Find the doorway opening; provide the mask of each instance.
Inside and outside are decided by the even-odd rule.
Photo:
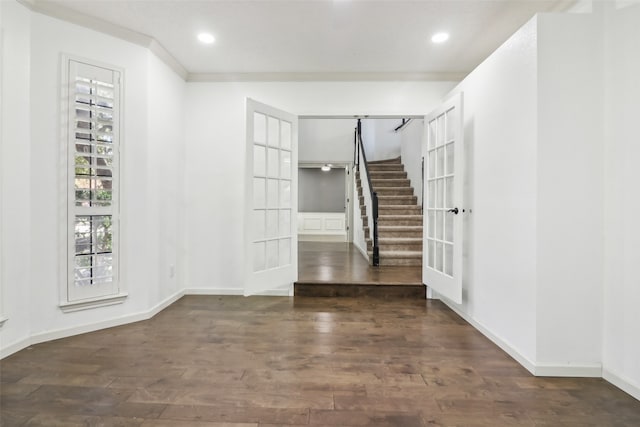
[[[299,242],[347,242],[351,241],[350,235],[352,216],[350,192],[350,164],[319,163],[304,163],[298,165],[298,222],[297,226]]]
[[[366,240],[365,207],[362,196],[363,190],[356,190],[362,183],[359,152],[366,151],[366,157],[373,162],[384,162],[406,156],[412,171],[387,174],[397,181],[385,183],[393,186],[406,185],[404,189],[388,188],[378,191],[386,197],[395,198],[392,192],[398,190],[414,199],[422,193],[422,117],[403,116],[391,117],[315,117],[299,117],[298,210],[298,281],[295,285],[295,295],[368,295],[381,292],[385,295],[424,297],[420,266],[404,264],[395,266],[383,265],[376,267],[370,265],[371,254],[370,241]],[[396,212],[391,206],[384,210],[385,221],[407,218],[393,218],[405,214],[405,208]],[[389,238],[396,256],[407,238]],[[421,249],[422,231],[412,224],[416,235],[413,251]],[[359,120],[363,144],[356,144],[359,140],[355,132]],[[421,207],[416,206],[417,212],[409,212],[421,220]],[[416,264],[420,262],[419,254],[413,254]],[[410,132],[408,118],[414,119]],[[376,184],[381,184],[384,176],[379,176]],[[410,180],[416,188],[411,189]]]

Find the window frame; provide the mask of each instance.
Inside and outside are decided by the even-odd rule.
[[[71,312],[105,306],[123,303],[128,296],[125,283],[121,278],[121,269],[119,263],[121,258],[120,232],[121,192],[122,171],[123,115],[124,84],[125,76],[124,69],[97,61],[66,54],[61,54],[61,82],[60,89],[61,111],[60,190],[61,194],[60,247],[59,307],[64,312]],[[114,81],[114,98],[113,119],[115,125],[113,131],[112,201],[110,207],[76,207],[74,182],[76,177],[75,168],[75,126],[71,126],[75,118],[75,100],[71,97],[76,92],[71,86],[71,80],[81,73],[72,74],[73,63],[106,70],[118,74]],[[75,216],[88,216],[111,215],[112,238],[113,280],[111,285],[104,291],[105,286],[93,288],[95,292],[91,292],[90,287],[80,292],[74,292],[73,266],[75,261]]]

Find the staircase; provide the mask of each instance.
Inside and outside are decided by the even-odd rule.
[[[380,259],[380,266],[422,266],[422,219],[421,206],[417,205],[417,200],[400,158],[387,160],[368,162],[369,172],[373,189],[378,195],[379,205],[378,228],[378,240]],[[360,208],[369,255],[372,259],[373,243],[368,224],[360,176],[356,172],[356,180],[358,191]]]

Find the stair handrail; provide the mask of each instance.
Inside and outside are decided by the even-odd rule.
[[[367,216],[372,239],[372,266],[379,266],[378,224],[378,207],[379,203],[377,193],[373,188],[369,171],[369,168],[362,138],[361,120],[358,118],[355,136],[355,145],[354,160],[360,174],[363,190],[363,194],[365,201],[365,207],[367,211]],[[366,181],[362,179],[363,172],[366,177]],[[368,195],[371,203],[367,203],[367,197]],[[366,189],[364,188],[366,183]]]
[[[409,118],[407,119],[403,118],[400,120],[402,120],[401,124],[395,128],[394,127],[394,132],[397,132],[403,129],[413,120],[413,118]]]

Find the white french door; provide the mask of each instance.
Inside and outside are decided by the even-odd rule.
[[[294,115],[247,98],[247,127],[246,192],[245,251],[246,257],[245,296],[263,293],[267,291],[281,291],[289,289],[297,278],[297,233],[296,222],[298,207],[297,192],[297,150],[298,118]]]
[[[462,303],[462,278],[463,202],[463,123],[462,94],[460,93],[449,100],[425,117],[425,130],[426,136],[423,141],[423,155],[425,159],[425,181],[423,198],[425,209],[425,218],[423,230],[423,283],[436,292],[458,304]]]

